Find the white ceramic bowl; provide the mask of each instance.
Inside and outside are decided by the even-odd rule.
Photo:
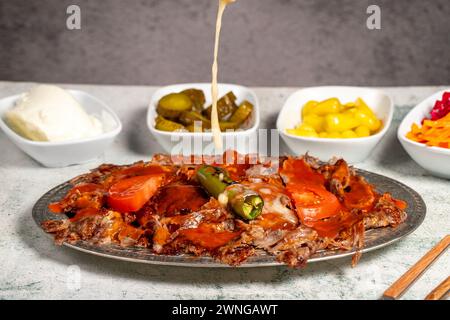
[[[403,120],[398,128],[397,135],[400,142],[404,148],[414,161],[418,163],[422,167],[433,175],[444,178],[450,179],[450,149],[435,147],[429,147],[424,144],[416,142],[406,138],[406,135],[410,130],[413,123],[420,125],[423,118],[429,117],[429,113],[432,109],[436,100],[440,100],[444,92],[450,92],[450,87],[449,89],[440,91],[430,96],[420,103],[409,112]]]
[[[13,107],[21,95],[16,95],[4,98],[0,100],[0,127],[3,131],[19,148],[44,166],[49,167],[62,167],[70,165],[84,163],[94,159],[103,153],[108,146],[112,143],[114,139],[120,132],[122,128],[121,122],[117,116],[106,104],[89,94],[78,90],[67,90],[83,107],[88,114],[96,116],[103,123],[104,133],[95,137],[84,139],[70,140],[58,142],[51,142],[35,141],[29,140],[19,135],[11,129],[4,121],[4,115],[7,110]]]
[[[155,129],[155,120],[157,116],[156,108],[159,101],[162,97],[170,93],[176,93],[191,88],[201,89],[204,92],[206,100],[205,107],[211,104],[211,83],[188,83],[186,84],[179,84],[162,87],[153,94],[147,113],[147,124],[151,132],[166,152],[173,154],[180,154],[187,155],[194,154],[213,155],[221,152],[214,148],[213,137],[212,132],[201,132],[197,133],[187,132],[168,132]],[[242,154],[252,153],[256,152],[257,145],[254,141],[260,121],[259,103],[255,93],[250,89],[244,86],[229,84],[218,84],[219,98],[228,92],[233,91],[237,98],[237,103],[247,100],[254,105],[254,109],[251,115],[244,125],[242,129],[231,132],[222,132],[221,134],[224,150],[232,149],[237,151]]]
[[[314,87],[302,89],[295,92],[287,99],[277,119],[277,127],[281,136],[288,146],[296,154],[303,154],[307,152],[323,161],[327,161],[333,157],[341,157],[350,163],[356,163],[361,162],[366,159],[385,134],[392,121],[393,113],[393,104],[391,98],[380,90],[368,88],[356,87],[334,86],[324,86],[322,87]],[[353,102],[359,97],[367,103],[382,122],[383,127],[380,131],[369,137],[346,139],[316,138],[301,137],[287,133],[286,129],[293,128],[301,122],[301,109],[306,102],[312,100],[321,101],[333,97],[337,97],[342,103]]]

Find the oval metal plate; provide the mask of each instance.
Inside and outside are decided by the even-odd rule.
[[[381,228],[366,231],[365,244],[362,252],[368,252],[388,245],[406,236],[415,230],[424,220],[426,213],[426,205],[418,193],[404,184],[390,178],[363,170],[357,169],[358,174],[362,175],[372,184],[376,186],[378,192],[389,192],[395,197],[406,201],[408,205],[407,212],[407,220],[396,228]],[[100,256],[122,260],[141,263],[195,267],[228,267],[228,265],[219,263],[209,257],[195,257],[187,255],[179,255],[171,256],[154,254],[147,248],[129,247],[125,248],[115,245],[93,245],[83,241],[74,244],[64,243],[65,246],[88,253]],[[32,213],[35,222],[40,226],[42,221],[53,219],[63,219],[61,215],[51,213],[48,209],[49,204],[61,199],[72,186],[67,182],[50,190],[39,199],[33,208]],[[272,256],[261,252],[239,267],[257,267],[282,265]],[[308,263],[351,256],[356,251],[328,250],[317,252],[309,259]]]

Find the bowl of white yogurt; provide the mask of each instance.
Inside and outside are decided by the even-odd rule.
[[[112,143],[123,127],[118,117],[105,103],[85,92],[77,90],[65,90],[53,85],[38,85],[25,93],[4,98],[0,100],[0,127],[3,131],[21,150],[46,167],[61,167],[88,162],[100,156]]]

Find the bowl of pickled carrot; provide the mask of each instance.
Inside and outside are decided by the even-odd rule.
[[[450,179],[450,89],[446,89],[438,92],[427,98],[412,109],[403,120],[400,125],[397,134],[399,140],[404,148],[414,161],[431,174],[440,177]]]
[[[352,163],[362,162],[366,159],[385,134],[392,120],[393,110],[393,103],[389,96],[377,89],[354,87],[329,86],[302,89],[295,92],[287,99],[277,119],[277,128],[288,147],[297,154],[308,152],[312,155],[325,161],[333,157],[342,157]]]

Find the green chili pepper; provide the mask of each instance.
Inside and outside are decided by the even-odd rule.
[[[207,165],[203,165],[197,172],[197,178],[200,183],[206,190],[210,195],[217,199],[221,193],[225,191],[226,187],[232,184],[233,182],[226,171],[223,169],[218,167]]]
[[[264,204],[263,199],[254,191],[248,188],[243,185],[238,184],[234,184],[226,188],[226,192],[228,197],[229,204],[235,213],[244,218],[248,220],[252,220],[261,214]]]
[[[264,204],[263,199],[254,191],[243,185],[235,183],[224,169],[218,167],[207,165],[203,165],[197,172],[197,178],[200,183],[206,190],[209,194],[220,201],[224,198],[226,199],[226,203],[232,210],[236,214],[245,219],[250,220],[254,219],[261,214]]]

